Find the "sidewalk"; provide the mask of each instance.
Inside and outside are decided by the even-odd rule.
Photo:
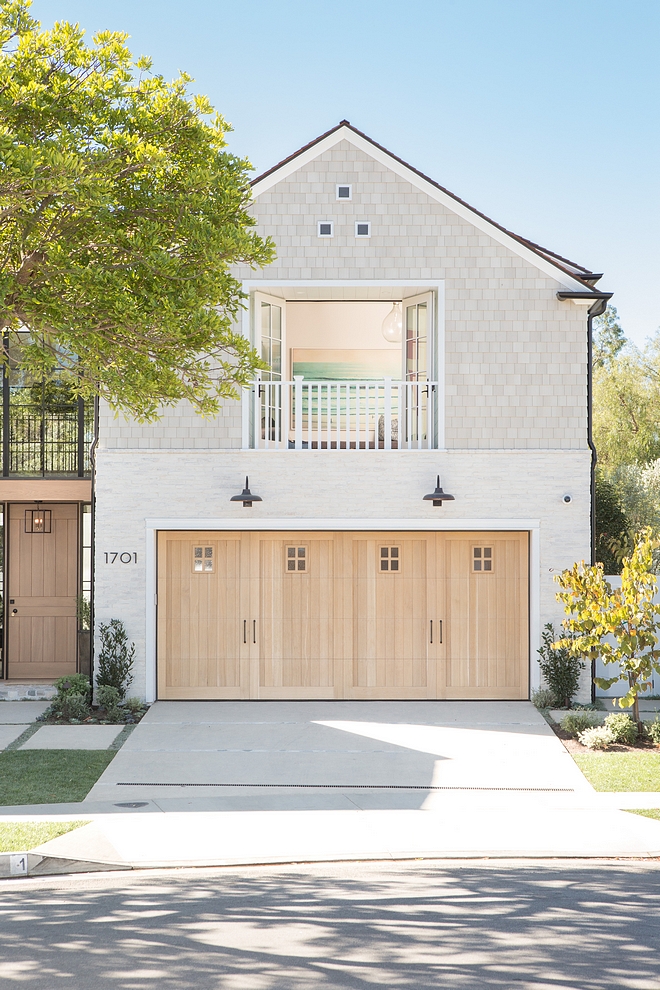
[[[41,816],[92,819],[90,824],[44,844],[32,853],[34,870],[45,872],[62,868],[103,869],[408,858],[660,857],[660,822],[625,812],[622,808],[660,807],[660,793],[628,794],[595,792],[540,714],[526,702],[480,703],[172,703],[155,704],[81,804],[0,809],[0,819]]]

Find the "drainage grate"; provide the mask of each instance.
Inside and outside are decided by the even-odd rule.
[[[204,782],[117,782],[115,786],[128,787],[184,787],[269,788],[324,789],[347,790],[353,789],[384,790],[443,791],[484,791],[511,792],[574,793],[574,788],[512,787],[443,786],[423,785],[404,785],[312,784],[277,783],[226,783]]]

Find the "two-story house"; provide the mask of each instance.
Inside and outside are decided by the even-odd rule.
[[[590,553],[593,460],[589,442],[589,321],[610,296],[594,288],[599,276],[506,230],[344,122],[253,181],[254,213],[260,233],[274,237],[278,259],[264,271],[238,270],[247,298],[242,327],[270,368],[215,420],[202,420],[183,404],[166,412],[156,425],[126,423],[101,405],[95,454],[95,609],[97,622],[120,617],[138,648],[133,691],[150,699],[524,699],[538,680],[536,654],[542,622],[561,617],[552,575]],[[49,533],[28,533],[28,524],[46,505],[26,507],[20,493],[8,556],[50,539],[52,567],[64,566],[65,542],[55,540],[55,503]],[[11,637],[6,661],[9,676],[29,677],[14,657]],[[82,574],[84,531],[79,528],[78,573]]]

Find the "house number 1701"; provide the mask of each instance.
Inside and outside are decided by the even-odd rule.
[[[122,564],[128,564],[133,563],[137,564],[138,560],[137,552],[105,552],[105,564],[113,564],[118,562]]]

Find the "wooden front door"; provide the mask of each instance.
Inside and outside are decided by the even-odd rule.
[[[12,679],[51,679],[75,673],[77,665],[77,632],[76,601],[78,592],[79,536],[78,504],[36,503],[10,504],[9,511],[7,614],[8,630],[8,677]]]
[[[527,533],[294,532],[208,533],[160,533],[159,538],[159,605],[158,644],[159,698],[360,699],[525,698],[528,690]]]

